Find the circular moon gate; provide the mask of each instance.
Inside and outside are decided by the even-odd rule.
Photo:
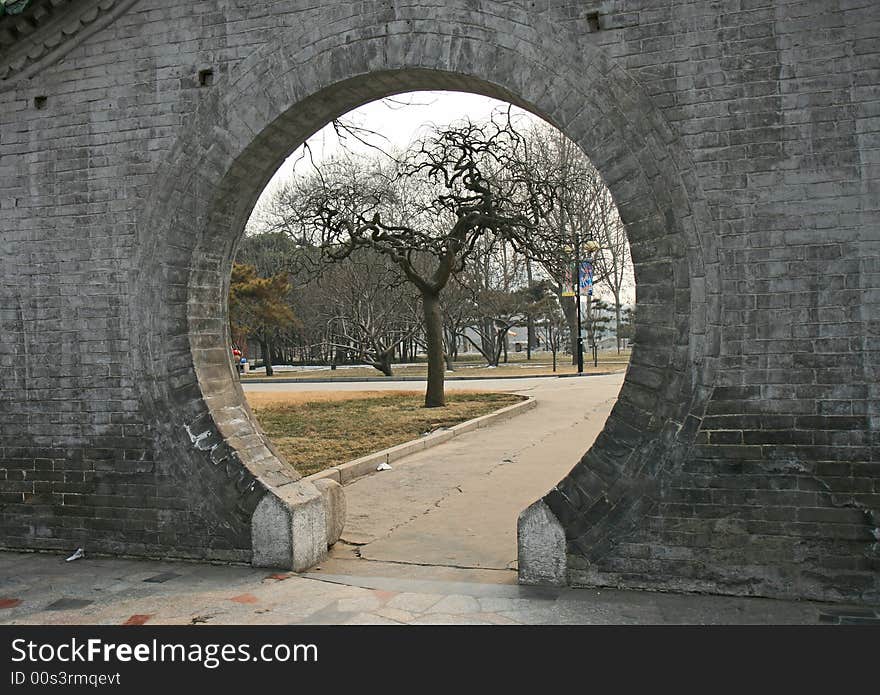
[[[565,478],[519,517],[519,578],[525,582],[608,585],[871,602],[880,600],[880,490],[877,483],[880,382],[876,140],[876,5],[817,7],[811,18],[781,0],[745,11],[739,2],[604,3],[596,10],[568,0],[455,0],[430,6],[393,0],[172,3],[168,0],[31,1],[22,15],[0,17],[0,380],[0,543],[3,547],[219,560],[305,568],[326,550],[322,497],[278,459],[256,425],[227,358],[226,294],[233,251],[255,199],[284,156],[327,121],[370,99],[416,89],[467,90],[514,102],[558,126],[592,158],[614,195],[631,242],[637,287],[636,347],[617,403],[601,435]]]
[[[250,524],[255,562],[307,568],[322,553],[314,490],[279,460],[255,424],[229,363],[225,300],[234,250],[254,203],[266,182],[291,150],[332,119],[364,103],[401,92],[430,89],[468,91],[515,103],[557,125],[588,154],[610,187],[629,235],[637,285],[638,323],[636,345],[621,394],[601,436],[565,480],[522,517],[520,527],[520,575],[526,582],[565,583],[568,551],[582,558],[601,557],[617,536],[636,525],[657,496],[665,470],[679,461],[696,433],[695,423],[705,405],[717,341],[713,336],[707,276],[717,271],[696,230],[712,226],[692,170],[674,134],[635,82],[596,52],[549,52],[539,30],[511,24],[498,32],[497,42],[460,34],[457,25],[412,19],[404,31],[387,36],[380,25],[360,27],[360,39],[337,34],[303,49],[270,44],[232,73],[198,109],[161,172],[140,240],[139,276],[141,355],[163,355],[163,361],[184,366],[181,379],[168,379],[162,362],[148,357],[137,365],[150,375],[144,382],[162,444],[205,490],[208,500],[223,488],[227,529],[238,539]]]

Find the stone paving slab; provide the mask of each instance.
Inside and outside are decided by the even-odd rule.
[[[313,573],[303,575],[254,569],[249,567],[89,558],[66,564],[61,556],[0,552],[0,623],[76,625],[242,624],[317,625],[321,624],[430,625],[453,624],[476,625],[524,624],[577,625],[650,624],[845,624],[870,622],[878,618],[874,609],[807,602],[598,589],[544,588],[474,581],[437,580]],[[161,583],[144,581],[165,572],[176,575]],[[454,576],[451,568],[444,568],[445,576]]]

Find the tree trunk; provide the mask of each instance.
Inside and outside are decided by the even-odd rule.
[[[531,360],[531,352],[533,343],[534,331],[534,322],[531,312],[528,312],[526,316],[527,341],[526,352],[527,352],[526,357],[527,361]],[[527,287],[531,293],[533,285],[533,277],[531,260],[527,255],[526,260]]]
[[[422,298],[426,338],[426,347],[428,367],[425,401],[425,408],[445,406],[444,375],[443,325],[439,297],[439,293],[432,293],[422,291]]]
[[[265,375],[268,377],[274,376],[274,372],[272,367],[271,348],[271,342],[267,339],[260,339],[260,345],[265,368]]]
[[[570,335],[572,362],[573,366],[577,364],[578,339],[577,322],[577,310],[575,297],[560,297],[560,304],[569,328]]]
[[[621,350],[621,339],[620,335],[621,329],[621,305],[620,301],[619,294],[615,294],[615,303],[616,325],[616,337],[617,353],[619,354]]]
[[[487,362],[487,366],[492,367],[498,367],[500,358],[500,343],[498,342],[497,337],[494,340],[488,339],[481,342],[489,346],[489,349],[482,353]]]
[[[526,318],[527,322],[527,353],[526,357],[527,361],[531,360],[531,354],[533,341],[534,331],[534,324],[533,319],[531,314],[528,314]]]
[[[500,341],[497,346],[497,349],[494,355],[492,362],[492,366],[498,367],[500,364],[502,348]]]
[[[484,317],[482,320],[481,343],[483,347],[482,352],[485,356],[494,355],[495,351],[496,345],[492,338],[495,330],[494,325],[491,318]],[[489,357],[488,360],[491,367],[493,361]]]
[[[595,331],[596,329],[593,302],[592,297],[588,295],[586,299],[586,305],[583,317],[587,332],[587,337],[589,346],[593,346],[596,342]]]
[[[393,347],[391,352],[383,352],[378,354],[377,358],[373,364],[373,367],[379,370],[383,375],[388,377],[393,376],[392,365],[392,357]]]
[[[448,328],[444,328],[445,349],[444,354],[445,362],[447,371],[454,371],[454,358],[456,337],[454,331]]]

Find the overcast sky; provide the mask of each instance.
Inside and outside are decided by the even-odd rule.
[[[471,93],[433,91],[429,92],[412,92],[387,99],[371,102],[348,113],[343,118],[346,122],[377,134],[368,138],[374,145],[386,148],[405,148],[426,126],[446,124],[468,116],[473,120],[481,120],[489,117],[494,109],[508,107],[504,102]],[[341,146],[332,124],[329,124],[307,141],[316,160],[333,155]],[[280,167],[262,194],[261,200],[274,190],[296,171],[305,171],[310,164],[302,160],[302,148],[298,148]],[[349,137],[345,144],[349,149],[360,152],[370,151],[368,147]],[[522,119],[537,119],[533,115],[517,107],[513,107],[514,112]]]

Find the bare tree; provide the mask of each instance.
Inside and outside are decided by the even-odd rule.
[[[558,188],[548,207],[530,209],[533,225],[549,228],[544,237],[556,239],[558,245],[554,253],[544,253],[543,271],[554,280],[559,301],[568,322],[571,339],[572,363],[577,362],[577,308],[572,290],[577,278],[576,261],[592,260],[593,282],[597,287],[606,286],[613,296],[619,331],[623,289],[631,282],[632,272],[629,247],[624,228],[611,195],[598,172],[579,148],[561,133],[545,125],[535,125],[525,136],[526,146],[520,150],[523,156],[518,165],[523,171],[523,177],[530,180],[544,179],[554,181]],[[591,308],[593,297],[587,293],[584,300],[583,315],[588,318],[594,314]],[[588,239],[598,242],[600,251],[590,254],[584,252]],[[574,259],[579,247],[580,258]]]
[[[516,254],[503,243],[493,245],[483,245],[474,263],[456,278],[457,284],[468,292],[470,300],[470,328],[479,340],[474,340],[468,333],[464,334],[465,339],[482,354],[489,366],[499,366],[502,354],[507,362],[507,338],[511,328],[525,319],[528,305],[522,274],[524,266],[522,255]]]
[[[441,302],[443,320],[444,350],[447,371],[455,371],[455,361],[458,356],[458,348],[459,342],[465,340],[467,328],[471,325],[473,314],[473,301],[471,292],[459,282],[459,276],[453,276],[453,278],[444,290]]]
[[[595,190],[592,197],[593,205],[590,216],[592,236],[600,244],[600,251],[594,256],[594,265],[597,269],[600,280],[610,292],[613,299],[615,318],[616,350],[620,353],[622,334],[622,292],[632,281],[632,264],[629,245],[624,225],[620,219],[618,211],[609,192],[599,178],[594,179]]]
[[[327,259],[337,262],[350,256],[356,249],[371,248],[389,257],[421,294],[428,363],[428,378],[425,407],[445,406],[443,328],[440,296],[453,274],[463,271],[479,239],[493,236],[509,242],[515,251],[531,247],[536,230],[521,210],[527,199],[553,194],[538,181],[528,186],[508,172],[522,140],[507,118],[479,123],[467,121],[435,130],[386,166],[374,164],[353,188],[350,178],[339,175],[338,167],[322,165],[320,174],[312,177],[310,195],[301,203],[309,212],[299,216],[295,228],[322,248]]]
[[[331,347],[350,352],[359,360],[375,368],[387,376],[393,376],[392,364],[395,353],[400,344],[416,335],[422,329],[418,316],[408,309],[412,307],[410,286],[400,276],[399,270],[388,262],[387,258],[369,249],[362,249],[348,257],[344,262],[330,266],[320,279],[324,292],[323,306]]]
[[[543,333],[545,347],[550,349],[552,356],[552,371],[557,372],[557,355],[565,339],[567,328],[565,316],[562,312],[555,290],[551,282],[546,280],[529,286],[528,292],[530,300],[529,311],[534,318],[537,329]]]

